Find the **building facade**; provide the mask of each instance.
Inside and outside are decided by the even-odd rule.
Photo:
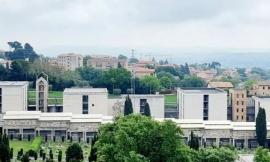
[[[211,88],[179,88],[177,91],[177,96],[179,112],[179,118],[182,119],[189,119],[210,120],[227,120],[227,93],[224,91],[219,89]]]
[[[67,70],[75,70],[75,69],[83,66],[83,56],[79,54],[69,53],[65,54],[62,54],[57,57],[57,63],[58,65],[63,67]]]
[[[231,100],[232,110],[232,120],[235,121],[239,122],[243,122],[247,121],[247,94],[246,90],[242,89],[231,89],[229,92],[229,100]]]
[[[254,96],[270,96],[270,81],[261,81],[259,82],[258,82],[252,86],[251,90],[249,91],[249,95]]]
[[[127,68],[128,64],[127,59],[119,59],[115,57],[102,55],[97,55],[99,56],[91,56],[90,59],[87,60],[87,66],[94,67],[92,68],[100,69],[104,70],[112,68],[117,68],[120,63],[121,67],[126,68]]]
[[[36,110],[43,112],[48,112],[47,107],[48,109],[48,91],[49,87],[48,82],[48,75],[47,75],[44,73],[42,73],[38,79],[36,81]]]
[[[5,133],[9,136],[13,136],[13,138],[21,138],[26,139],[30,137],[31,139],[36,136],[40,136],[49,140],[53,140],[54,139],[59,141],[63,138],[67,140],[71,138],[75,141],[81,140],[82,141],[86,141],[94,136],[97,132],[101,124],[104,124],[113,122],[113,116],[93,115],[81,115],[69,113],[41,113],[40,111],[24,112],[13,111],[11,112],[6,112],[3,117],[4,121],[3,124],[2,133]],[[186,120],[170,119],[174,122],[182,129],[185,142],[189,143],[191,131],[199,137],[199,142],[201,146],[223,146],[232,145],[238,148],[256,148],[257,146],[255,127],[255,122],[242,122],[220,121]],[[268,136],[267,137],[267,146],[270,147],[270,123],[267,123]],[[159,121],[164,121],[164,119],[156,118]]]
[[[266,117],[266,121],[270,122],[270,97],[265,96],[255,97],[255,96],[253,97],[255,101],[255,119],[256,119],[259,109],[260,108],[261,108],[265,109]]]
[[[27,104],[28,86],[28,82],[22,81],[17,81],[13,82],[9,81],[0,81],[0,114],[3,113],[5,113],[7,111],[26,111],[27,109]]]
[[[74,114],[97,114],[108,115],[108,92],[106,88],[67,88],[64,90],[63,97],[63,112],[70,112]]]

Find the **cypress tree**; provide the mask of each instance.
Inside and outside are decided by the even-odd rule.
[[[91,143],[91,147],[90,154],[88,158],[88,161],[91,162],[95,162],[97,159],[97,148],[95,147],[94,146],[98,139],[96,135],[95,135]]]
[[[190,148],[195,149],[193,150],[198,150],[199,148],[199,141],[197,136],[195,136],[193,131],[191,131],[191,134],[189,144]]]
[[[266,117],[265,110],[263,108],[259,108],[259,109],[256,120],[256,131],[257,141],[259,145],[265,147],[267,132],[266,121]]]
[[[129,94],[126,98],[124,106],[124,114],[125,116],[133,113],[133,109],[132,102],[129,96]]]
[[[150,117],[151,116],[151,112],[149,104],[146,102],[144,110],[144,114],[145,116],[149,116]]]

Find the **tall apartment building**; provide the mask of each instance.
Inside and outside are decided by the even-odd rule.
[[[179,88],[177,91],[177,96],[179,111],[179,118],[182,119],[189,119],[210,120],[227,120],[227,93],[224,91],[219,89],[211,88]]]
[[[252,89],[249,91],[249,95],[254,96],[270,96],[270,81],[260,81],[253,85]]]
[[[232,108],[232,121],[240,122],[244,122],[247,121],[247,94],[246,90],[242,89],[230,89],[229,94],[229,98]]]
[[[115,57],[103,55],[98,55],[96,56],[90,56],[92,57],[88,60],[87,61],[87,66],[91,66],[91,67],[104,70],[112,68],[117,68],[119,63],[122,66],[120,67],[127,68],[128,64],[127,59],[119,59]]]
[[[62,54],[57,57],[57,63],[58,65],[63,67],[67,70],[75,70],[75,69],[83,66],[83,56],[79,54],[69,53],[65,54]]]
[[[15,82],[7,81],[0,81],[0,114],[4,113],[7,111],[26,111],[27,109],[27,102],[28,86],[28,82],[22,81],[13,81]]]

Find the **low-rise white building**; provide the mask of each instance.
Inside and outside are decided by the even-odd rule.
[[[63,97],[63,112],[70,112],[74,114],[98,114],[107,115],[108,113],[108,92],[106,88],[67,88],[64,90]]]
[[[270,121],[270,97],[256,97],[254,96],[253,98],[255,102],[255,119],[256,119],[259,109],[260,108],[261,108],[265,109],[266,117],[266,119],[269,123]]]
[[[27,109],[27,102],[28,86],[28,82],[24,81],[0,81],[0,114],[3,113],[5,113],[7,111],[26,111]]]
[[[189,119],[210,120],[227,120],[227,93],[224,91],[219,89],[211,88],[179,88],[177,91],[178,104],[179,110],[179,118],[182,119]]]

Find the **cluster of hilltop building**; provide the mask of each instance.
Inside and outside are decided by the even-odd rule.
[[[257,84],[248,92],[242,89],[234,89],[225,82],[210,82],[208,88],[177,88],[177,102],[175,108],[167,108],[165,101],[164,95],[158,94],[153,95],[149,94],[138,95],[134,94],[129,95],[133,105],[133,109],[134,113],[143,113],[147,102],[150,107],[151,115],[154,119],[162,121],[168,119],[173,120],[178,126],[182,128],[185,140],[188,141],[191,130],[200,137],[200,144],[221,146],[230,144],[240,148],[246,147],[253,148],[257,146],[254,121],[256,117],[259,107],[265,108],[266,112],[267,121],[270,121],[270,84],[266,82],[261,82]],[[71,137],[75,140],[78,139],[85,140],[92,137],[98,130],[100,124],[109,123],[113,121],[113,117],[123,113],[124,103],[127,95],[110,98],[106,88],[66,88],[63,93],[63,104],[49,104],[48,99],[48,79],[46,74],[42,74],[36,81],[36,101],[34,105],[28,102],[28,82],[22,81],[13,82],[11,81],[0,81],[0,133],[5,133],[16,138],[20,137],[25,138],[33,137],[38,135],[43,137],[59,139]],[[267,123],[268,129],[270,132],[270,123]],[[270,146],[270,136],[267,144]]]

